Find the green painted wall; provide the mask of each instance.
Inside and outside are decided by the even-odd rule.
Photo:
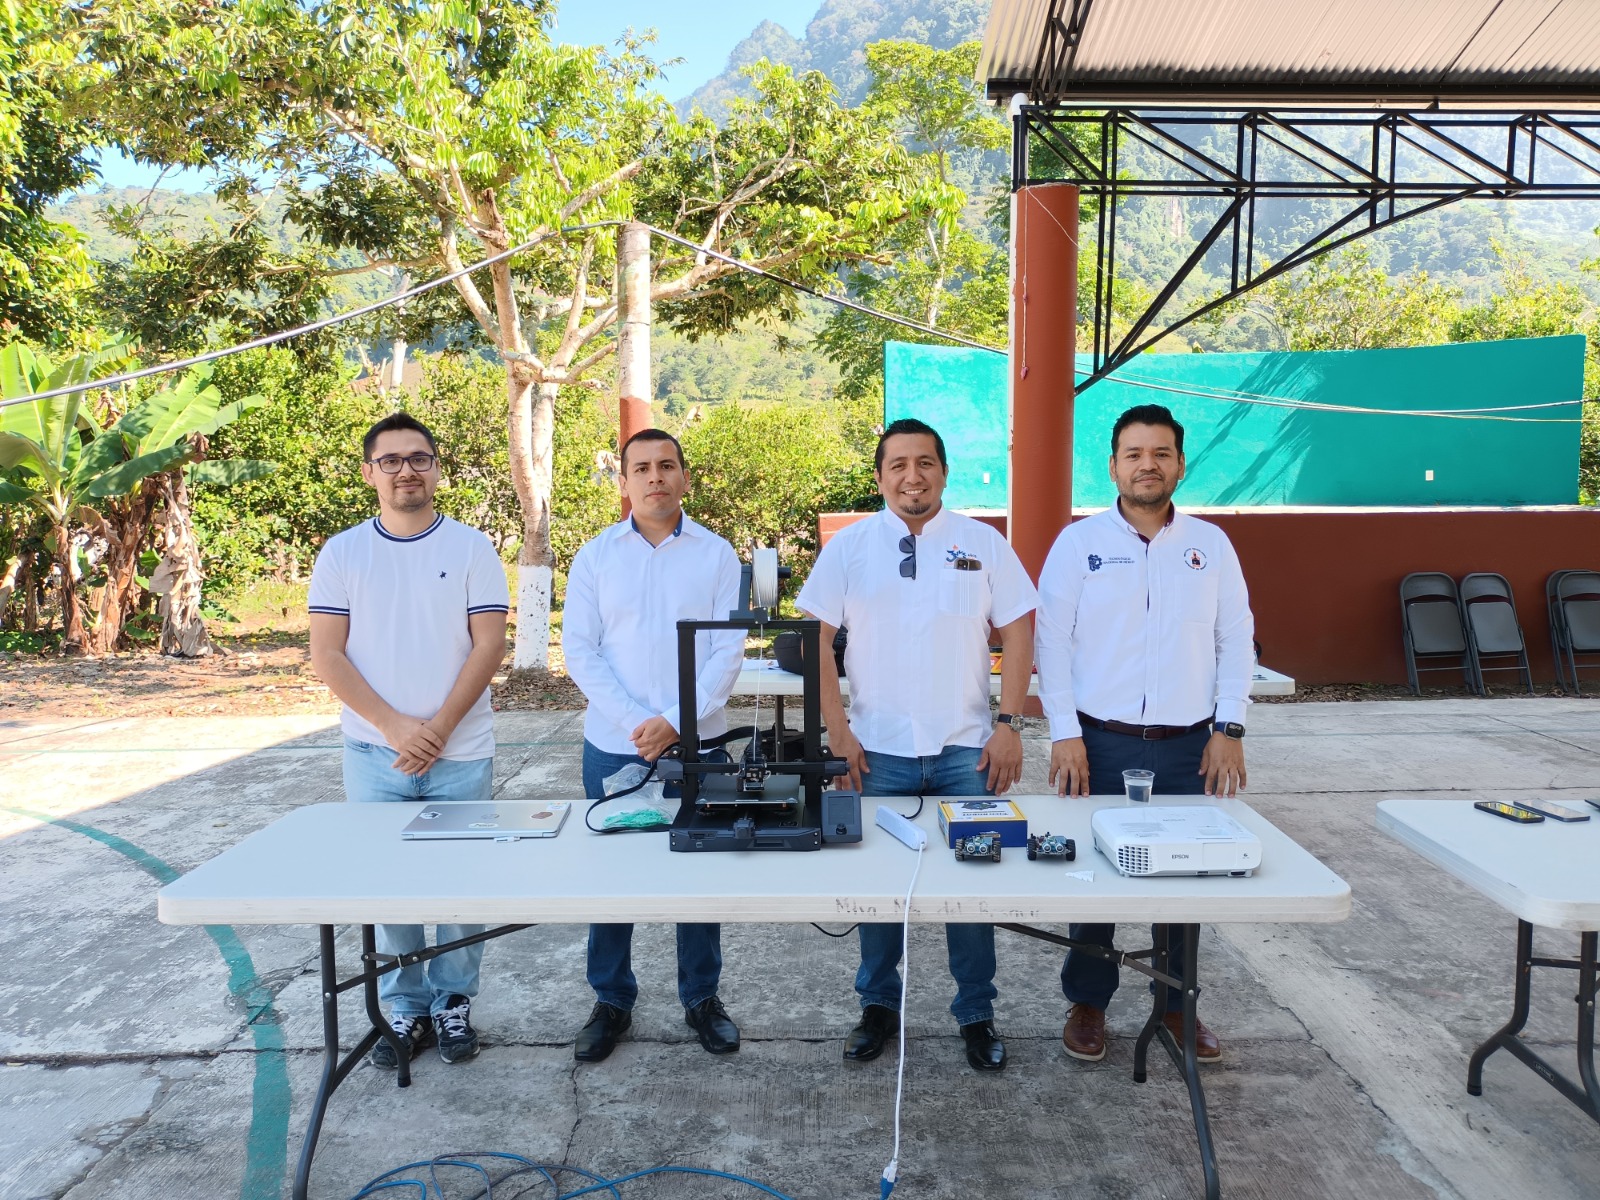
[[[1115,494],[1106,471],[1111,427],[1119,413],[1136,404],[1164,403],[1185,426],[1188,472],[1179,497],[1189,505],[1298,505],[1387,506],[1575,504],[1577,500],[1580,401],[1586,340],[1573,336],[1386,350],[1242,354],[1145,355],[1078,396],[1074,426],[1074,504],[1089,507],[1110,505]],[[885,348],[885,418],[916,416],[941,431],[952,461],[946,502],[955,508],[1005,508],[1007,360],[1001,355],[966,349],[890,343]],[[1219,398],[1218,393],[1390,410],[1457,410],[1561,402],[1561,407],[1505,415],[1541,418],[1545,423],[1311,411]]]

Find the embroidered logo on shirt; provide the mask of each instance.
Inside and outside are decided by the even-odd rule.
[[[953,545],[947,552],[947,562],[955,562],[969,557],[969,553]]]
[[[1196,548],[1191,547],[1184,551],[1184,560],[1189,567],[1195,570],[1204,570],[1208,562],[1203,553]]]
[[[1094,554],[1090,554],[1087,558],[1088,567],[1091,572],[1098,571],[1104,562],[1099,555]]]
[[[446,571],[441,571],[438,578],[442,579],[446,578]]]

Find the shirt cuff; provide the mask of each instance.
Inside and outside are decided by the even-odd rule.
[[[1074,710],[1069,709],[1064,715],[1049,715],[1049,724],[1052,742],[1068,739],[1082,737],[1082,728]]]
[[[1247,710],[1247,702],[1236,700],[1222,700],[1217,703],[1215,720],[1218,727],[1230,723],[1244,724]]]

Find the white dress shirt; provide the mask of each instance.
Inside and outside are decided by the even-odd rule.
[[[580,548],[569,573],[563,616],[563,646],[567,671],[588,699],[583,736],[601,750],[616,754],[638,753],[628,736],[643,722],[659,715],[680,731],[677,620],[726,620],[738,603],[740,565],[729,542],[684,516],[675,531],[654,547],[638,532],[631,518],[610,527]],[[725,707],[742,665],[744,638],[740,631],[710,631],[697,634],[697,728],[701,737],[717,736],[727,730]]]
[[[988,631],[1021,618],[1035,608],[1036,591],[1012,548],[992,526],[942,508],[915,538],[916,578],[902,578],[900,540],[911,532],[903,521],[887,508],[838,532],[823,549],[796,602],[800,609],[830,625],[848,629],[845,665],[850,687],[850,728],[866,750],[904,757],[935,756],[948,746],[982,747],[990,737]],[[956,569],[962,558],[978,562],[977,569]]]
[[[1115,507],[1069,525],[1058,536],[1041,571],[1035,641],[1040,696],[1054,741],[1081,736],[1078,710],[1096,718],[1140,725],[1187,726],[1214,715],[1218,722],[1244,724],[1253,664],[1253,621],[1241,567],[1231,543],[1219,527],[1178,511],[1154,539],[1146,541]]]

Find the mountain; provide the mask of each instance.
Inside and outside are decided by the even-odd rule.
[[[989,0],[825,0],[799,40],[772,21],[764,21],[734,49],[724,71],[678,103],[684,114],[697,107],[718,121],[725,117],[730,99],[751,94],[748,82],[739,71],[764,57],[799,70],[819,69],[835,84],[846,104],[858,103],[866,91],[868,77],[864,49],[870,43],[887,39],[915,40],[943,50],[982,36],[989,12]]]

